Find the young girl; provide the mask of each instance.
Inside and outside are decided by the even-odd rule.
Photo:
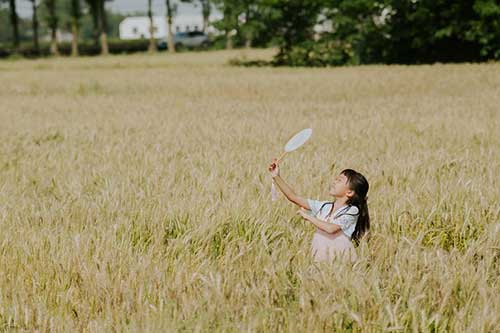
[[[297,213],[316,226],[316,231],[312,239],[311,250],[315,262],[329,260],[336,255],[347,255],[353,263],[357,258],[356,252],[352,242],[357,246],[362,236],[370,229],[370,219],[367,204],[367,194],[369,185],[365,177],[352,169],[346,169],[336,176],[331,184],[329,194],[334,197],[334,201],[321,201],[310,199],[306,199],[298,195],[279,175],[279,168],[274,157],[269,167],[269,170],[275,183],[289,200],[302,208]],[[310,215],[307,211],[311,211]]]

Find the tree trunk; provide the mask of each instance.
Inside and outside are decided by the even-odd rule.
[[[77,18],[74,17],[72,20],[72,49],[71,54],[73,57],[77,57],[79,55],[78,46],[78,40],[79,34],[78,23]]]
[[[173,15],[172,9],[171,2],[170,0],[166,0],[167,16],[167,22],[168,36],[167,40],[168,46],[168,50],[171,54],[176,52],[175,45],[174,36],[172,31]]]
[[[99,10],[99,5],[98,0],[94,0],[90,1],[87,1],[90,11],[92,18],[93,27],[92,31],[92,35],[94,42],[94,43],[96,47],[99,43],[100,20],[99,17],[100,17]]]
[[[13,45],[16,50],[19,48],[19,38],[18,21],[18,17],[16,9],[16,4],[15,0],[11,0],[9,1],[10,9],[10,18],[13,31]]]
[[[107,39],[107,32],[106,34],[107,26],[106,18],[105,5],[105,0],[100,0],[99,3],[99,22],[101,53],[101,55],[108,55],[109,51]]]
[[[109,51],[107,39],[107,34],[103,31],[101,31],[100,38],[101,51],[101,55],[109,55]]]
[[[209,18],[211,10],[210,5],[210,0],[206,0],[202,1],[202,6],[203,24],[203,32],[207,33],[207,29],[209,24]]]
[[[72,44],[71,55],[76,58],[79,54],[78,46],[79,32],[79,27],[80,23],[79,20],[81,16],[80,0],[71,0],[71,15],[72,21],[71,19],[72,39]]]
[[[54,56],[58,56],[59,52],[57,42],[57,30],[58,20],[56,12],[55,0],[47,0],[46,3],[49,15],[49,25],[51,33],[50,54]]]
[[[50,54],[54,56],[59,56],[59,53],[57,41],[57,27],[53,27],[52,29],[51,27],[51,37],[50,50]]]
[[[226,49],[230,50],[233,49],[233,43],[231,31],[227,31],[229,32],[226,32]]]
[[[148,51],[151,53],[155,53],[157,50],[157,48],[154,33],[155,32],[154,25],[152,10],[152,0],[148,0],[148,15],[150,23],[149,32],[150,30],[150,41]]]
[[[34,48],[36,55],[39,55],[40,53],[39,45],[38,30],[39,23],[38,22],[37,11],[36,0],[32,0],[32,18],[33,38],[33,42]]]
[[[229,5],[224,7],[223,16],[223,20],[225,32],[226,40],[226,49],[230,50],[231,49],[233,48],[232,32],[233,28],[235,25],[235,20],[233,8],[232,9]]]
[[[251,48],[252,44],[253,32],[247,28],[246,30],[247,30],[245,38],[245,46],[247,49]],[[245,13],[245,23],[247,26],[250,25],[251,17],[251,12],[250,7],[247,3],[247,5]]]

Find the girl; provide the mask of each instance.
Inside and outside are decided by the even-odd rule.
[[[339,175],[335,177],[328,193],[334,197],[334,201],[321,201],[310,199],[306,199],[296,194],[294,190],[280,177],[276,157],[272,161],[269,167],[273,180],[278,187],[290,201],[302,208],[297,213],[316,226],[316,231],[312,239],[311,250],[315,262],[329,260],[333,257],[340,254],[349,256],[352,263],[358,258],[352,242],[358,247],[361,238],[370,228],[370,219],[367,204],[367,194],[369,185],[365,177],[352,169],[345,169]]]

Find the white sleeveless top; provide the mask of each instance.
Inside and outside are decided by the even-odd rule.
[[[350,240],[355,229],[359,214],[359,209],[355,206],[345,206],[341,207],[331,216],[327,219],[328,214],[332,208],[333,202],[329,201],[322,201],[311,199],[307,199],[308,204],[311,209],[311,214],[316,217],[326,222],[336,224],[340,226],[344,234],[345,234]]]

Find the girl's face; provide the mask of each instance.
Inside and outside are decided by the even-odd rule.
[[[349,188],[348,179],[344,174],[339,174],[338,176],[334,177],[332,184],[331,183],[329,194],[336,197],[341,197],[348,196],[348,197],[352,195],[353,191]]]

